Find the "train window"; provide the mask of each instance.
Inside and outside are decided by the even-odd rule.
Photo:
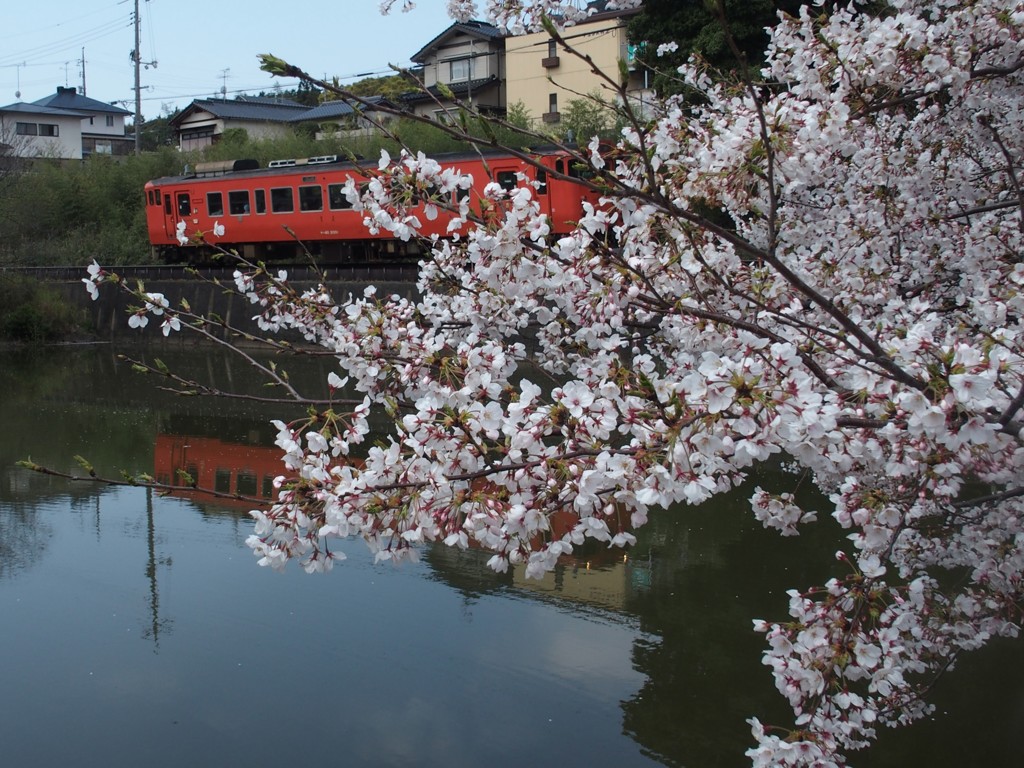
[[[560,174],[564,174],[565,170],[565,164],[563,158],[558,158],[555,162],[555,171]]]
[[[191,206],[190,197],[188,193],[179,193],[177,197],[178,216],[184,217],[191,216],[192,211]]]
[[[456,204],[460,203],[470,197],[471,191],[470,189],[456,188],[455,198]]]
[[[323,192],[321,186],[318,185],[314,186],[299,186],[299,201],[300,211],[307,212],[323,211]]]
[[[214,476],[214,490],[219,493],[231,493],[231,485],[232,473],[231,469],[221,468],[216,468]]]
[[[154,204],[158,206],[161,205],[161,190],[157,189],[153,191],[154,197]]]
[[[248,470],[243,469],[238,472],[236,480],[236,493],[248,496],[255,496],[258,482],[256,474]]]
[[[499,171],[496,175],[497,183],[505,190],[510,192],[516,188],[517,184],[517,173],[514,171]]]
[[[266,195],[264,189],[254,189],[255,207],[255,212],[258,214],[265,214],[267,209],[266,206]]]
[[[245,215],[250,213],[250,205],[249,192],[246,190],[232,191],[228,193],[229,211],[231,215]]]
[[[223,196],[221,192],[211,192],[207,194],[207,203],[208,215],[215,217],[222,216],[224,215]]]
[[[349,202],[345,192],[345,184],[328,184],[328,194],[329,208],[332,210],[342,210],[351,209],[353,205]]]
[[[170,195],[164,196],[164,205],[165,215],[170,216],[173,212],[172,199]]]
[[[413,193],[410,202],[411,205],[418,205],[422,203],[429,203],[438,201],[440,198],[440,188],[435,185],[429,185],[421,192],[417,191]]]
[[[589,166],[581,162],[574,162],[569,164],[568,175],[572,178],[577,178],[586,180],[594,178],[595,174],[594,170]]]
[[[548,190],[547,183],[547,172],[542,169],[537,169],[536,174],[537,187],[536,188],[538,194],[546,194]]]
[[[270,192],[271,202],[271,211],[275,213],[289,213],[294,211],[293,190],[289,187],[271,188]]]

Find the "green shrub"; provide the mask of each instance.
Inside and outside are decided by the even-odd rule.
[[[23,342],[42,342],[59,340],[81,332],[85,326],[85,313],[69,304],[59,293],[35,280],[21,276],[0,274],[0,339]]]

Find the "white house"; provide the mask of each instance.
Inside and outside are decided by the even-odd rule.
[[[4,145],[4,154],[21,158],[32,158],[41,157],[61,159],[82,159],[82,121],[86,116],[78,111],[39,106],[20,102],[0,108],[0,144]]]
[[[126,109],[79,94],[74,87],[58,87],[56,93],[33,102],[34,105],[60,109],[72,110],[83,114],[81,131],[82,139],[82,156],[87,157],[92,154],[125,155],[134,153],[134,136],[126,136],[125,120],[132,113]]]
[[[132,113],[119,107],[79,95],[75,89],[58,87],[56,94],[30,103],[17,102],[0,108],[0,144],[6,155],[24,158],[44,157],[64,159],[81,159],[92,154],[125,155],[133,151],[134,139],[125,135],[125,117]]]

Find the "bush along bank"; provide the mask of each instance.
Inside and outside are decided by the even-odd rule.
[[[60,292],[33,279],[19,275],[0,273],[0,341],[20,342],[24,343],[61,341],[80,337],[88,331],[88,314],[68,301]]]

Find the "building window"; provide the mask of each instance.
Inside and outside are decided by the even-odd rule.
[[[38,135],[50,137],[55,137],[59,136],[59,126],[55,124],[38,124]]]
[[[560,116],[558,110],[558,97],[557,93],[549,93],[549,99],[548,112],[542,115],[542,120],[546,123],[556,123],[560,121]]]
[[[556,40],[551,39],[548,43],[546,57],[542,59],[541,63],[544,68],[553,68],[559,66],[559,60]]]
[[[454,60],[449,62],[450,66],[450,82],[469,80],[472,75],[472,60],[468,58]]]
[[[105,122],[107,127],[113,127],[114,125],[114,116],[112,115],[107,115],[105,118]]]
[[[34,136],[38,134],[37,125],[33,123],[16,122],[16,134],[26,136]]]

